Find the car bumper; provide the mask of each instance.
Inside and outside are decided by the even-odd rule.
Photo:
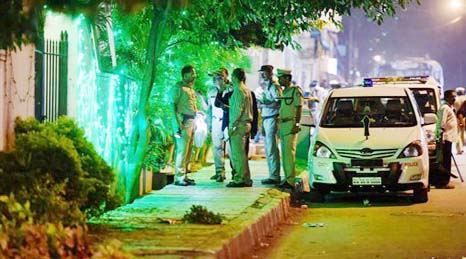
[[[393,191],[414,189],[415,188],[428,186],[428,164],[424,162],[425,158],[421,157],[397,159],[384,161],[382,166],[367,167],[355,166],[351,166],[351,161],[340,161],[336,159],[329,159],[313,157],[310,167],[310,181],[311,187],[315,188],[324,187],[329,190],[345,191],[350,190],[393,190]]]

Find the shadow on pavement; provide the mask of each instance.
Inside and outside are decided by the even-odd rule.
[[[301,193],[298,198],[302,204],[306,204],[313,208],[346,208],[369,207],[403,206],[409,206],[417,204],[412,201],[412,194],[408,192],[388,193],[357,193],[335,192],[325,195],[325,197],[320,197],[318,193],[314,192]]]

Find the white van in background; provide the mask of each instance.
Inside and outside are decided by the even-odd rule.
[[[357,87],[337,89],[332,91],[323,106],[319,121],[311,138],[311,147],[309,151],[309,179],[311,187],[324,195],[331,191],[376,192],[413,190],[413,197],[415,202],[426,202],[428,198],[429,182],[428,183],[429,161],[427,143],[423,127],[423,121],[428,124],[435,122],[435,118],[428,113],[423,120],[412,92],[406,88],[389,86],[384,88],[374,87]]]
[[[394,86],[407,88],[411,90],[418,105],[422,117],[428,114],[434,114],[436,116],[441,104],[440,95],[441,97],[441,86],[433,77],[427,76],[410,76],[408,77],[394,77],[372,78],[366,78],[364,83],[373,85],[375,87],[381,87]],[[429,124],[424,124],[423,128],[425,132],[426,139],[428,144],[428,149],[429,153],[431,174],[437,173],[432,171],[438,168],[436,156],[436,142],[435,138],[436,134],[436,121]]]

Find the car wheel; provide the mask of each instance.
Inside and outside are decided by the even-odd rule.
[[[415,188],[413,194],[413,202],[418,203],[424,203],[428,201],[428,193],[429,189],[427,188]]]
[[[310,196],[310,201],[312,202],[321,203],[325,202],[325,197],[329,192],[321,190],[313,189],[312,188],[309,194]]]

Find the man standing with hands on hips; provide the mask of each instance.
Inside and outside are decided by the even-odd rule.
[[[260,72],[259,83],[263,89],[262,95],[258,96],[257,100],[261,109],[262,122],[262,126],[264,130],[265,153],[269,172],[269,177],[261,181],[262,184],[280,184],[280,159],[278,145],[278,133],[280,101],[278,98],[281,97],[282,93],[280,86],[277,82],[273,80],[273,66],[269,65],[263,65],[258,72]]]
[[[280,121],[279,133],[281,145],[282,158],[282,162],[285,175],[285,180],[278,186],[283,189],[294,189],[296,173],[295,168],[295,159],[297,139],[297,134],[300,130],[299,124],[302,112],[303,94],[301,90],[298,86],[292,85],[292,79],[291,70],[287,69],[277,69],[277,73],[280,85],[284,87],[283,93],[283,97],[280,97],[281,101],[279,113]]]
[[[171,89],[172,110],[174,114],[173,127],[175,135],[176,146],[175,167],[175,185],[182,186],[195,185],[194,180],[188,178],[189,166],[192,154],[194,130],[195,130],[194,119],[197,111],[196,100],[196,93],[193,88],[194,82],[197,76],[194,67],[190,65],[187,65],[182,68],[181,75],[183,80],[179,82]]]

